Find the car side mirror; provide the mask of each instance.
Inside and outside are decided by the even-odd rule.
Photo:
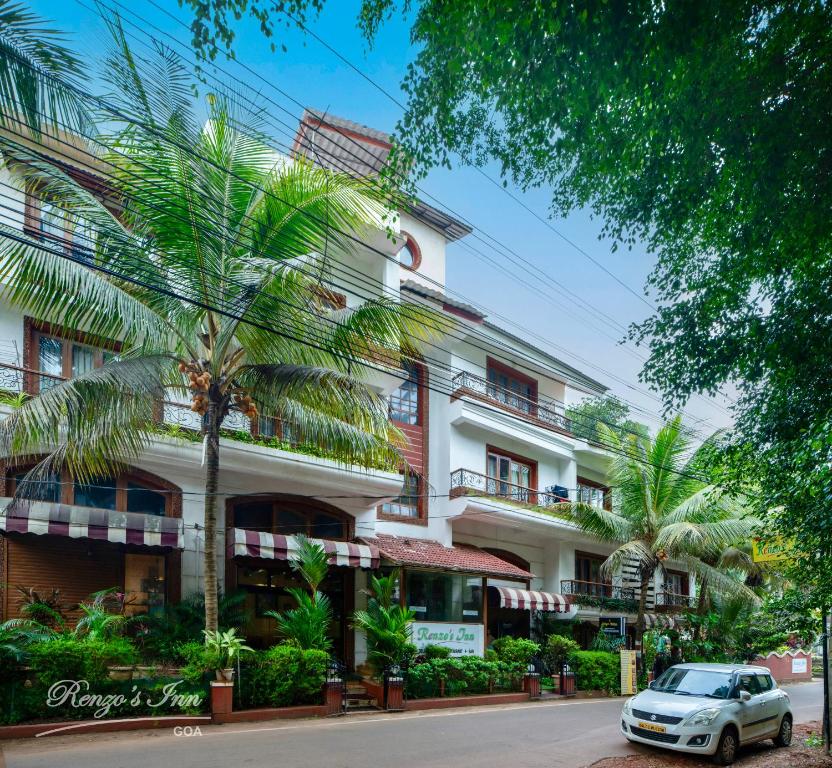
[[[648,688],[650,689],[654,689],[655,687],[655,681],[650,681],[648,684]]]
[[[745,690],[741,690],[739,695],[740,701],[744,703],[750,701],[752,697],[750,693]]]

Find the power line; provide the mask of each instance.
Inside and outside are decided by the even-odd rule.
[[[598,370],[614,379],[628,388],[632,389],[639,392],[643,395],[657,402],[662,403],[661,399],[649,392],[633,385],[615,374],[602,368],[592,361],[587,360],[564,348],[557,345],[553,345],[562,352],[576,359],[589,366]],[[302,108],[303,106],[300,102],[285,91],[281,89],[272,82],[265,79],[255,71],[243,63],[236,61],[237,64],[285,97]],[[134,17],[142,21],[146,26],[148,25],[170,39],[177,43],[179,46],[188,48],[170,33],[160,29],[148,21],[131,9],[127,9]],[[525,333],[528,333],[541,341],[545,344],[551,344],[551,340],[543,338],[542,336],[522,327],[514,321],[501,315],[490,312],[493,314],[511,324],[516,326]],[[499,264],[482,253],[482,252],[472,248],[469,244],[464,243],[463,246],[493,264],[498,268],[500,268]],[[184,23],[168,11],[156,5],[159,10],[179,24],[185,27]],[[367,148],[350,137],[346,137],[349,142],[357,147],[361,151],[368,155]],[[715,401],[711,400],[705,401],[711,406],[716,408],[727,414],[728,412],[725,408]],[[273,104],[278,108],[297,119],[291,112],[267,97],[266,100]],[[517,276],[511,271],[502,270],[513,279],[517,279]],[[227,73],[227,70],[225,70],[214,63],[212,66],[219,71]],[[635,353],[629,349],[628,352],[635,355],[639,360],[644,361],[643,357]],[[117,0],[113,0],[120,8],[126,8]],[[435,281],[431,281],[444,290],[446,287],[441,285]],[[631,403],[636,410],[643,410],[641,407]],[[81,0],[75,0],[81,5],[88,8]],[[144,29],[140,28],[143,33],[149,36],[149,33]],[[128,20],[128,23],[137,28],[139,27]],[[554,280],[550,276],[542,275],[550,280]],[[502,248],[506,249],[509,247],[500,244]],[[555,304],[558,305],[561,296],[557,296],[558,303]],[[346,168],[348,173],[354,169]],[[258,94],[259,99],[263,97],[263,94]],[[354,157],[358,158],[354,153],[350,153]],[[330,160],[330,164],[338,165]],[[533,286],[529,286],[532,290],[536,290]],[[433,199],[437,199],[432,196],[427,195]],[[705,420],[701,419],[697,420],[701,422]],[[287,125],[280,120],[281,124]],[[475,235],[476,238],[482,240],[482,239]],[[340,169],[344,170],[343,165]],[[458,292],[451,291],[453,294]],[[137,39],[134,35],[130,35]],[[466,297],[462,296],[463,300]],[[519,258],[523,259],[517,254]]]

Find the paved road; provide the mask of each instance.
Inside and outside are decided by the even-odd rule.
[[[283,768],[355,768],[375,765],[402,768],[445,768],[472,764],[480,768],[549,768],[585,766],[604,756],[624,755],[641,750],[620,738],[618,727],[621,700],[582,700],[388,715],[371,713],[335,719],[203,727],[201,736],[178,737],[168,730],[117,734],[77,735],[5,743],[6,768],[144,768],[159,766],[182,768],[236,768],[240,766],[279,766]],[[822,684],[807,683],[788,687],[797,723],[820,718]]]

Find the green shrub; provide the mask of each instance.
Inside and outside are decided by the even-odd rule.
[[[516,638],[507,636],[494,641],[493,647],[500,661],[521,666],[525,669],[534,656],[540,653],[540,646],[536,643],[528,639],[522,638]]]
[[[428,659],[440,659],[449,658],[451,653],[450,649],[444,646],[434,645],[426,645],[421,653]]]
[[[241,670],[239,682],[239,695],[243,707],[278,707],[321,703],[329,655],[324,651],[313,649],[303,649],[284,642],[265,651],[249,653],[241,658]]]
[[[620,658],[618,654],[602,651],[577,651],[570,656],[569,662],[576,675],[576,685],[579,690],[603,690],[615,695],[620,694]]]
[[[438,697],[441,693],[443,680],[445,696],[456,696],[487,693],[497,690],[512,690],[517,688],[522,677],[517,675],[518,665],[471,656],[463,657],[435,658],[410,666],[406,673],[406,693],[409,698],[425,698]]]
[[[547,637],[542,653],[543,659],[548,669],[553,674],[558,672],[562,663],[567,662],[572,654],[580,650],[579,644],[571,638],[558,634],[552,634]]]

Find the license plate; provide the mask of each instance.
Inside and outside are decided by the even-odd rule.
[[[659,733],[665,733],[667,729],[664,725],[646,722],[639,722],[638,726],[643,729]]]

